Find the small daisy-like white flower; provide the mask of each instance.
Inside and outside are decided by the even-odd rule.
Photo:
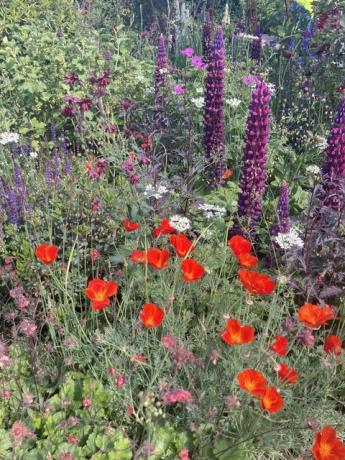
[[[321,171],[319,167],[320,166],[314,165],[310,165],[306,168],[306,172],[311,175],[315,176],[319,176]]]
[[[162,185],[161,185],[154,187],[154,186],[150,184],[146,186],[144,192],[143,191],[144,196],[151,197],[158,199],[162,198],[164,194],[165,195],[169,191],[168,188]]]
[[[300,238],[299,234],[296,229],[292,228],[288,233],[280,233],[275,237],[273,239],[281,248],[286,250],[295,247],[301,248],[305,245],[304,244],[303,240]]]
[[[34,151],[31,151],[29,154],[30,157],[34,159],[36,159],[38,157],[38,153]]]
[[[186,217],[178,215],[173,215],[175,216],[171,216],[169,220],[169,224],[173,227],[179,232],[183,232],[190,229],[191,227],[191,221]]]
[[[225,101],[230,107],[235,108],[236,108],[241,104],[241,100],[236,98],[232,98],[230,99],[226,99]]]
[[[204,97],[199,97],[197,98],[192,98],[191,101],[197,108],[202,108],[204,105]]]
[[[222,207],[216,205],[205,203],[204,204],[200,204],[198,205],[198,209],[202,210],[204,214],[204,216],[208,219],[216,218],[220,218],[223,217],[226,212],[226,209]]]

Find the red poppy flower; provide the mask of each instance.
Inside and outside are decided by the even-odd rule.
[[[146,264],[147,262],[147,253],[146,251],[134,250],[131,254],[130,260],[135,263],[142,264]]]
[[[337,356],[341,355],[342,351],[342,341],[339,336],[334,335],[330,335],[332,336],[327,337],[324,344],[324,350],[326,353],[333,354]]]
[[[165,249],[162,250],[158,248],[149,248],[147,252],[147,260],[150,265],[154,268],[157,269],[162,269],[167,267],[170,255],[170,254],[169,250]]]
[[[87,288],[85,290],[86,297],[92,301],[91,306],[93,310],[100,310],[105,308],[110,305],[109,297],[116,295],[118,291],[118,286],[116,282],[112,281],[107,282],[98,278],[89,281]]]
[[[316,433],[314,440],[314,444],[312,448],[312,453],[315,460],[345,460],[345,445],[338,439],[336,435],[336,431],[330,426],[325,426],[321,432]]]
[[[178,235],[171,235],[169,239],[170,242],[172,246],[173,246],[178,257],[182,258],[193,251],[195,247],[192,242],[182,233]]]
[[[239,383],[240,388],[248,392],[254,396],[258,397],[262,397],[265,393],[267,384],[266,378],[259,372],[253,369],[248,369],[241,372],[237,375],[237,379]]]
[[[167,235],[175,232],[175,228],[172,226],[171,226],[168,218],[163,218],[159,226],[153,230],[153,236],[156,238],[162,234]]]
[[[288,341],[286,337],[277,335],[278,336],[274,336],[274,342],[271,344],[270,349],[272,351],[276,354],[282,356],[286,356],[288,349]]]
[[[140,319],[146,327],[150,327],[151,328],[159,326],[162,322],[164,317],[164,312],[161,307],[154,305],[156,304],[144,304],[141,311],[140,312],[139,317]]]
[[[241,253],[237,258],[241,266],[248,268],[250,268],[255,267],[258,263],[258,258],[249,253]]]
[[[266,410],[271,414],[279,412],[284,406],[284,401],[278,391],[275,387],[268,387],[262,397],[261,402],[261,407]]]
[[[36,247],[35,252],[36,257],[42,262],[47,265],[51,264],[57,257],[59,248],[57,246],[53,245],[44,244],[40,244],[40,245]]]
[[[127,219],[126,218],[123,222],[123,227],[124,227],[126,231],[131,232],[136,230],[140,228],[140,224],[133,222]]]
[[[228,240],[228,244],[229,246],[232,250],[235,256],[237,257],[241,254],[247,254],[251,252],[252,250],[252,244],[247,239],[242,236],[238,235],[234,236]]]
[[[284,363],[282,363],[277,373],[278,378],[288,384],[293,384],[297,382],[299,377],[299,376],[296,370],[292,368],[290,368]]]
[[[188,282],[192,282],[200,280],[205,274],[205,270],[203,266],[194,260],[192,259],[187,259],[182,262],[181,267],[181,268],[183,272],[183,281]]]
[[[223,341],[230,345],[240,345],[250,343],[254,340],[255,330],[249,325],[245,325],[241,326],[240,322],[236,319],[230,319],[226,325],[226,330],[221,333],[221,337]]]
[[[298,313],[298,321],[302,322],[312,329],[318,329],[323,325],[327,323],[327,321],[332,320],[336,318],[334,308],[328,305],[323,306],[317,305],[307,303],[299,308]]]
[[[238,271],[238,274],[241,282],[247,291],[248,290],[251,294],[263,295],[267,295],[271,294],[275,290],[276,284],[268,275],[257,273],[259,272],[242,269]]]

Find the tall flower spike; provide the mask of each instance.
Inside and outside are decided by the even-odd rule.
[[[220,185],[225,170],[224,149],[224,82],[225,52],[222,28],[218,27],[209,56],[209,63],[207,69],[208,71],[206,79],[204,116],[204,145],[207,165],[206,170],[209,186],[214,187]]]
[[[260,80],[256,83],[256,87],[253,91],[249,109],[242,166],[240,176],[240,190],[238,201],[238,218],[245,218],[244,225],[244,229],[237,221],[230,233],[231,235],[255,232],[261,216],[262,201],[266,186],[267,170],[267,157],[271,118],[270,117],[271,112],[270,107],[271,95],[267,85],[264,81]]]
[[[340,104],[334,123],[330,131],[327,141],[328,146],[325,152],[325,157],[322,169],[322,181],[324,193],[325,204],[336,211],[340,210],[344,204],[345,172],[345,96],[340,102]]]
[[[155,79],[155,101],[156,105],[161,105],[165,98],[164,92],[168,82],[168,59],[166,49],[165,42],[163,34],[159,34],[157,52],[156,58]]]
[[[282,181],[280,188],[280,194],[278,203],[277,207],[276,218],[272,226],[271,233],[272,236],[276,236],[280,233],[288,233],[290,229],[289,203],[289,190],[287,181]]]
[[[208,12],[206,16],[203,29],[202,42],[202,47],[203,61],[206,65],[209,61],[209,54],[211,46],[212,23],[210,12]]]

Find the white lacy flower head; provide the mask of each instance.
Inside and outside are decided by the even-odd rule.
[[[144,90],[146,94],[153,94],[155,90],[154,87],[149,87]]]
[[[247,34],[243,33],[239,33],[237,36],[245,40],[253,40],[258,38],[258,36],[254,35]]]
[[[202,94],[204,92],[204,88],[200,87],[199,87],[195,89],[196,93],[198,94]]]
[[[320,166],[315,165],[311,165],[306,168],[306,172],[311,175],[315,176],[319,176],[321,171],[319,167]]]
[[[30,157],[34,159],[36,159],[38,157],[38,153],[34,151],[31,151],[29,154]]]
[[[204,104],[204,97],[199,97],[197,98],[192,98],[191,101],[197,108],[202,108]]]
[[[327,139],[323,137],[319,136],[317,136],[316,139],[316,143],[317,147],[321,150],[323,150],[328,147]]]
[[[299,234],[296,229],[292,228],[288,233],[280,233],[275,237],[273,237],[273,240],[283,249],[289,249],[293,247],[297,247],[301,248],[305,245],[304,244],[303,240],[300,238]]]
[[[168,69],[166,68],[161,68],[160,70],[159,68],[159,73],[162,74],[166,74],[168,71]]]
[[[146,186],[144,192],[143,191],[144,196],[151,197],[158,199],[162,198],[164,194],[168,193],[168,188],[162,185],[156,186],[156,187],[150,184]]]
[[[206,240],[210,240],[213,236],[213,233],[211,229],[210,228],[206,228],[201,231],[201,237]]]
[[[198,209],[202,210],[204,214],[207,219],[218,218],[219,218],[223,217],[226,212],[226,209],[222,207],[216,205],[205,203],[204,204],[200,204],[198,205]]]
[[[236,108],[241,104],[241,100],[236,98],[232,98],[230,99],[226,99],[225,101],[230,107],[235,108]]]
[[[19,135],[18,133],[6,132],[2,132],[4,133],[0,133],[0,144],[5,145],[12,142],[17,143],[18,143],[19,139]]]
[[[171,216],[169,220],[169,224],[173,227],[179,232],[183,232],[190,229],[191,227],[191,221],[186,217],[178,215],[173,215],[175,216]]]

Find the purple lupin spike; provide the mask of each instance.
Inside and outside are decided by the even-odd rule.
[[[208,182],[211,187],[216,187],[221,184],[223,175],[225,170],[224,149],[224,86],[225,64],[225,52],[222,28],[218,27],[215,36],[213,44],[209,54],[209,62],[207,68],[207,74],[205,88],[204,127],[204,146],[207,164],[206,171],[208,178]]]
[[[247,125],[243,161],[240,176],[240,190],[238,201],[238,216],[245,219],[245,229],[237,221],[230,233],[235,234],[255,233],[255,229],[259,223],[261,212],[263,196],[266,188],[267,168],[267,155],[271,121],[270,116],[271,112],[270,105],[271,97],[269,89],[267,85],[263,80],[259,80],[252,94],[247,121]]]
[[[280,188],[280,194],[276,214],[276,218],[272,226],[271,231],[271,236],[276,236],[280,233],[288,233],[290,229],[290,224],[289,201],[289,190],[287,181],[282,181]]]
[[[206,65],[209,61],[209,56],[211,45],[212,25],[212,21],[210,12],[208,12],[206,16],[203,29],[202,40],[202,49],[203,61]]]
[[[324,162],[322,168],[322,182],[324,194],[325,205],[331,207],[334,211],[339,211],[344,205],[345,171],[345,96],[340,102],[339,108],[333,125],[330,131],[327,141],[328,146],[326,147]]]
[[[155,83],[155,101],[156,105],[161,105],[165,98],[164,92],[168,82],[168,59],[166,49],[165,42],[163,34],[160,34],[158,41],[158,45],[156,59],[156,64],[154,77]]]

